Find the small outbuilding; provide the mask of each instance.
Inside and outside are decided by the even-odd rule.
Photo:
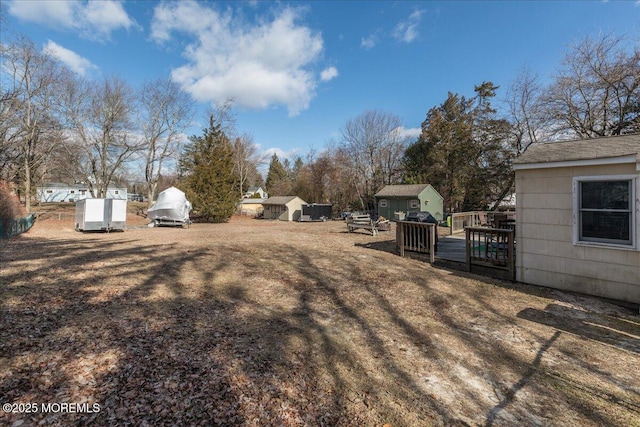
[[[284,221],[298,221],[302,214],[302,205],[307,203],[297,196],[276,196],[269,198],[262,203],[264,209],[264,213],[263,217],[266,219],[278,219]]]
[[[384,216],[389,219],[396,219],[396,212],[406,213],[416,211],[428,211],[439,221],[443,220],[443,198],[433,186],[429,184],[413,184],[409,185],[387,185],[375,195],[378,215]]]
[[[332,218],[332,204],[320,204],[315,203],[311,204],[302,204],[302,215],[299,221],[325,221]]]
[[[577,292],[634,303],[640,303],[640,135],[627,135],[594,139],[538,144],[532,146],[514,162],[516,186],[516,279],[521,282]]]

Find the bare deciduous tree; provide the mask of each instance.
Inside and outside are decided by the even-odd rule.
[[[392,114],[378,111],[367,111],[348,121],[341,130],[342,137],[341,146],[349,155],[352,161],[352,167],[356,174],[356,181],[354,181],[362,207],[368,209],[372,206],[374,194],[386,184],[391,184],[400,178],[402,158],[407,141],[402,132],[402,122],[400,118]]]
[[[108,77],[100,85],[90,86],[82,80],[69,80],[65,99],[66,115],[72,128],[71,150],[81,154],[78,159],[78,166],[86,174],[88,187],[93,197],[105,197],[108,186],[114,179],[116,174],[125,163],[132,160],[143,147],[143,143],[133,130],[132,119],[135,107],[135,97],[133,91],[124,80],[117,77]]]
[[[140,107],[138,119],[139,125],[142,131],[145,154],[144,173],[148,202],[150,207],[155,198],[158,188],[158,183],[162,176],[164,164],[178,155],[183,132],[189,124],[193,113],[189,96],[180,89],[178,85],[169,79],[159,79],[145,84],[140,93]]]
[[[523,69],[509,87],[506,94],[505,101],[507,107],[508,119],[512,126],[511,130],[513,135],[516,155],[521,154],[531,145],[549,137],[549,128],[548,115],[546,115],[541,103],[541,99],[543,88],[538,76],[528,69]]]
[[[12,162],[14,175],[10,178],[19,181],[25,196],[25,207],[28,213],[31,209],[31,200],[32,190],[39,177],[39,169],[62,139],[62,130],[56,114],[56,107],[60,91],[59,82],[64,72],[63,67],[51,57],[38,51],[30,40],[20,38],[11,43],[0,44],[2,59],[2,104],[0,108],[0,135],[2,139],[2,148],[0,156],[4,158],[4,162]]]
[[[245,193],[247,185],[259,181],[258,173],[257,169],[259,165],[266,163],[267,159],[266,155],[258,153],[258,149],[250,135],[246,134],[233,139],[233,147],[234,171],[237,177],[239,194],[241,198]]]
[[[631,53],[624,50],[624,38],[606,35],[596,39],[586,38],[567,53],[553,85],[549,87],[544,97],[545,105],[549,117],[556,125],[556,132],[561,133],[571,132],[581,138],[589,138],[640,132],[640,50],[636,45]]]

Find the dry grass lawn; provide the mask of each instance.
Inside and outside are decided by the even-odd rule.
[[[479,277],[395,255],[392,232],[373,237],[363,232],[348,234],[344,222],[290,223],[234,218],[227,224],[194,224],[189,229],[145,228],[143,219],[133,216],[128,224],[140,227],[112,233],[75,233],[73,222],[48,215],[22,236],[0,242],[0,403],[98,403],[100,412],[0,413],[1,425],[94,425],[385,426],[549,426],[640,426],[640,317],[636,312],[588,297]]]

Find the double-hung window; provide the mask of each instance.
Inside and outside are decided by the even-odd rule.
[[[626,247],[636,247],[634,203],[636,191],[634,176],[596,176],[594,177],[575,177],[574,182],[574,202],[576,218],[574,222],[574,243],[590,243],[621,246]]]

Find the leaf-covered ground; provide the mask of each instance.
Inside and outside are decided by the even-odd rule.
[[[392,232],[373,237],[364,233],[346,233],[344,222],[290,223],[233,218],[229,224],[194,224],[188,229],[142,227],[107,234],[74,232],[72,222],[49,217],[24,235],[0,242],[0,403],[19,409],[28,403],[39,404],[37,413],[0,413],[0,425],[67,425],[384,426],[467,425],[498,426],[527,425],[640,426],[640,316],[635,312],[591,298],[520,284],[502,282],[395,255]],[[72,413],[44,403],[98,404],[100,410]]]

